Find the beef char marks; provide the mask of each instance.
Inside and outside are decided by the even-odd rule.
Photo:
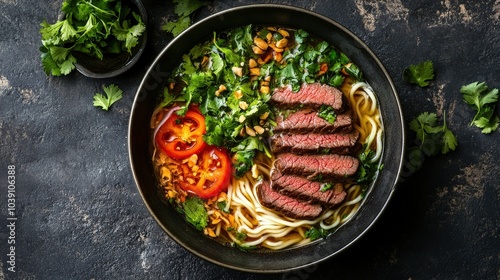
[[[359,132],[354,129],[352,112],[344,101],[343,93],[336,88],[315,83],[313,84],[303,84],[298,92],[293,92],[290,86],[275,90],[271,97],[272,104],[281,110],[277,115],[276,122],[270,142],[271,150],[276,158],[269,180],[263,180],[258,193],[262,205],[280,212],[285,216],[297,219],[313,219],[318,217],[324,208],[334,208],[343,202],[347,195],[344,189],[344,183],[352,180],[359,167],[359,160],[352,155],[358,152],[361,146],[358,142]],[[332,107],[336,115],[335,121],[331,123],[318,116],[318,110],[324,105]],[[325,184],[330,184],[331,188],[327,190],[321,190]]]

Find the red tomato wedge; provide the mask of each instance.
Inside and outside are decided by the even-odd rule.
[[[176,159],[184,159],[194,154],[201,152],[206,146],[203,137],[206,131],[205,119],[204,116],[195,110],[189,109],[184,116],[179,116],[174,111],[161,126],[156,134],[155,139],[156,144],[170,157]]]
[[[183,190],[191,192],[202,198],[209,198],[214,196],[227,189],[232,175],[232,166],[227,152],[220,148],[213,146],[207,146],[201,153],[197,155],[197,162],[190,167],[184,163],[181,173],[182,172],[184,181],[178,182]]]

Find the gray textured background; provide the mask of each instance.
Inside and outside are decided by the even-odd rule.
[[[61,1],[0,0],[0,279],[324,279],[500,279],[499,197],[500,173],[499,131],[487,136],[468,124],[474,114],[461,99],[460,86],[476,81],[486,81],[490,87],[500,88],[500,1],[419,0],[265,1],[260,2],[289,4],[317,12],[339,22],[365,41],[386,66],[398,89],[407,123],[423,111],[446,113],[449,128],[456,133],[459,143],[457,151],[444,156],[427,159],[422,170],[414,174],[405,174],[389,206],[374,228],[348,250],[316,267],[280,275],[257,275],[228,270],[193,256],[170,239],[151,218],[142,202],[130,172],[127,147],[127,128],[131,105],[137,88],[149,64],[172,37],[159,28],[173,13],[173,3],[166,0],[144,1],[150,16],[148,48],[138,64],[129,72],[118,77],[100,80],[87,78],[75,72],[65,77],[47,77],[41,69],[38,49],[40,45],[39,25],[43,19],[53,22],[56,18]],[[7,165],[16,165],[16,269],[16,273],[7,272]],[[405,83],[401,78],[404,67],[428,59],[434,60],[436,77],[429,87],[422,89]],[[92,106],[92,95],[113,82],[124,90],[124,97],[106,112]],[[195,21],[223,9],[256,2],[246,1],[215,0],[197,14]]]

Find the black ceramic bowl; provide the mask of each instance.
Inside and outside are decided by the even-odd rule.
[[[146,46],[147,40],[147,30],[139,37],[139,43],[133,48],[131,53],[126,52],[126,51],[119,54],[105,54],[102,60],[92,56],[82,53],[75,52],[74,54],[77,60],[76,67],[77,71],[78,71],[85,76],[92,78],[108,78],[117,76],[127,71],[138,61]],[[147,25],[147,12],[141,0],[123,0],[123,5],[127,5],[136,13],[140,16],[143,22]]]
[[[222,266],[243,271],[264,273],[283,272],[312,265],[336,255],[358,239],[372,226],[387,205],[396,185],[403,161],[404,129],[401,107],[392,81],[383,65],[368,47],[347,29],[332,20],[303,9],[286,6],[268,4],[237,7],[215,14],[199,22],[177,37],[161,52],[146,74],[140,85],[132,108],[129,126],[129,152],[131,167],[140,193],[150,213],[167,234],[187,250],[204,259]],[[225,246],[205,236],[189,224],[170,205],[163,203],[158,194],[149,147],[151,140],[149,124],[158,95],[162,93],[165,81],[170,72],[180,61],[181,55],[187,52],[194,45],[210,38],[214,31],[221,31],[250,24],[258,25],[269,25],[303,29],[332,43],[353,60],[364,73],[367,81],[378,95],[385,130],[383,158],[384,167],[374,183],[358,213],[346,224],[337,231],[326,238],[301,247],[272,251],[245,252],[231,247]]]

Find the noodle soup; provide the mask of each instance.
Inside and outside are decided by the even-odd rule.
[[[183,56],[182,61],[170,76],[150,123],[154,141],[152,158],[162,195],[170,203],[194,226],[208,236],[244,250],[264,248],[275,250],[306,244],[331,233],[352,218],[362,204],[365,194],[378,173],[383,145],[383,127],[375,93],[364,80],[361,70],[334,46],[302,30],[250,25],[214,35],[213,39],[196,46]]]

